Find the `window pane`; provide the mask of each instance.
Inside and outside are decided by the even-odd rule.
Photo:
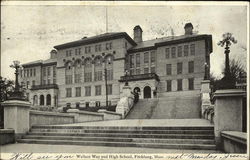
[[[167,80],[167,90],[168,92],[172,90],[172,81],[171,80]]]
[[[176,58],[176,47],[172,47],[171,50],[171,54],[172,58]]]
[[[149,73],[149,69],[148,68],[144,68],[144,74]]]
[[[182,46],[178,46],[178,57],[182,57]]]
[[[156,56],[155,51],[152,51],[151,54],[151,63],[155,63],[155,60]]]
[[[184,45],[184,56],[188,56],[189,46],[188,45]]]
[[[189,90],[193,90],[194,88],[194,78],[190,78],[188,79],[189,85]]]
[[[140,54],[136,54],[136,67],[140,67]]]
[[[170,58],[170,50],[171,49],[167,48],[165,50],[165,58],[168,59]]]
[[[149,61],[149,54],[150,53],[146,52],[144,54],[144,63],[148,63]]]
[[[190,61],[188,64],[188,69],[189,73],[193,73],[194,71],[194,61]]]
[[[177,89],[178,91],[182,90],[182,79],[178,79],[177,82]]]
[[[195,55],[195,44],[191,44],[190,49],[190,53],[191,55]]]
[[[182,74],[182,62],[178,62],[180,63],[177,63],[177,74]]]
[[[171,70],[171,64],[167,64],[166,67],[166,71],[167,75],[171,75],[172,73],[171,72],[172,68]]]

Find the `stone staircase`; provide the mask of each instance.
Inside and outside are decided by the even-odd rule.
[[[130,111],[126,117],[126,119],[149,119],[151,118],[155,108],[156,108],[158,101],[158,99],[140,99]]]
[[[215,150],[214,134],[214,130],[213,126],[179,126],[175,127],[157,126],[142,126],[138,127],[134,126],[125,126],[121,127],[115,126],[73,126],[68,125],[64,126],[52,125],[45,125],[41,126],[33,126],[28,134],[17,140],[18,143],[46,144],[67,145],[101,146],[131,147],[165,148],[168,149],[188,149],[211,150]]]

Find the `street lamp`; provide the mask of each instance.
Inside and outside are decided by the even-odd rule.
[[[108,89],[107,84],[107,71],[106,64],[110,65],[111,63],[111,57],[108,57],[106,62],[106,59],[104,60],[105,62],[104,68],[105,66],[104,70],[105,80],[106,96],[106,109],[108,106],[108,91],[107,87]]]
[[[128,70],[125,70],[125,86],[128,86],[128,81],[127,77],[129,73]]]
[[[22,69],[22,66],[21,66],[19,61],[13,61],[13,64],[10,65],[10,67],[15,69],[15,85],[14,92],[11,93],[9,99],[12,100],[26,100],[23,94],[24,93],[20,91],[20,87],[18,81],[19,69]]]

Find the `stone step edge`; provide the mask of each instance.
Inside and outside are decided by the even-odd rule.
[[[214,126],[171,126],[167,127],[155,126],[142,126],[144,127],[129,126],[123,127],[125,126],[119,127],[121,126],[67,126],[49,125],[37,125],[30,127],[33,129],[68,129],[116,129],[121,130],[125,129],[125,130],[129,129],[140,130],[205,130],[203,129],[210,130],[214,130]]]
[[[39,142],[43,144],[56,144],[75,145],[103,145],[108,146],[106,145],[122,146],[141,147],[163,148],[165,145],[165,147],[170,146],[174,147],[175,146],[178,148],[195,148],[199,149],[204,148],[209,149],[215,149],[216,146],[213,144],[175,144],[159,143],[155,144],[149,143],[131,143],[113,142],[102,142],[84,141],[71,141],[63,140],[65,141],[59,140],[45,140],[27,139],[20,139],[16,141],[20,143],[30,143]]]
[[[106,133],[110,133],[114,132],[114,133],[118,132],[116,133],[122,132],[127,133],[140,132],[138,133],[142,132],[212,132],[212,133],[215,131],[211,130],[107,130],[103,129],[103,130],[94,129],[44,129],[38,128],[40,129],[30,129],[30,132],[38,131],[41,132],[46,132],[46,131],[46,130],[59,130],[57,131],[64,130],[73,130],[86,131],[90,131],[88,132],[84,132],[87,133],[92,133],[99,132]],[[193,134],[191,133],[184,133],[187,134]],[[47,132],[50,132],[52,131],[48,131]],[[203,133],[205,134],[207,133]]]
[[[44,136],[30,135],[24,135],[22,139],[42,138],[40,137],[45,138],[67,138],[84,139],[105,139],[110,140],[108,139],[117,140],[125,140],[123,139],[135,141],[144,140],[150,141],[150,140],[154,141],[154,140],[158,141],[162,141],[166,140],[166,141],[170,140],[177,141],[191,141],[204,142],[208,141],[212,142],[216,142],[212,139],[186,139],[170,138],[172,139],[168,138],[160,138],[162,139],[156,138],[131,138],[123,137],[125,138],[117,137],[87,137],[71,136]]]

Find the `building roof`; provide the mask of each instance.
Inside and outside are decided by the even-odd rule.
[[[139,43],[135,46],[128,50],[129,53],[137,52],[139,51],[143,51],[147,50],[154,49],[157,47],[163,46],[171,44],[182,43],[190,41],[199,40],[204,39],[210,43],[209,48],[210,54],[212,51],[212,36],[210,35],[202,34],[200,35],[195,34],[191,35],[187,35],[175,36],[171,36],[159,38],[154,39],[145,41],[143,41]]]
[[[56,60],[57,59],[49,59],[45,60],[40,60],[34,61],[27,63],[22,64],[23,67],[29,67],[43,65],[43,66],[48,65],[52,65],[57,63]]]
[[[109,32],[111,33],[106,33],[90,37],[83,38],[79,40],[67,43],[66,43],[59,45],[54,46],[55,49],[60,50],[58,49],[63,49],[71,47],[76,47],[80,45],[85,45],[93,43],[98,43],[98,42],[110,40],[120,38],[124,38],[133,45],[136,45],[135,41],[125,32]]]

